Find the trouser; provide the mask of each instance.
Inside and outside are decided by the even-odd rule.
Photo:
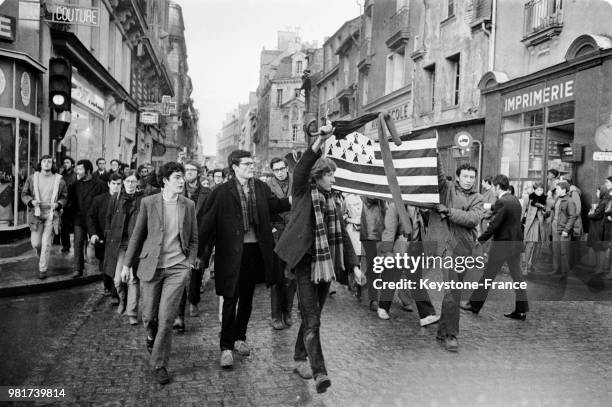
[[[182,318],[185,316],[185,311],[188,300],[191,305],[198,305],[201,299],[200,289],[202,282],[203,272],[204,272],[203,268],[191,268],[189,281],[186,288],[183,291],[180,302],[178,316]]]
[[[300,308],[301,323],[295,345],[294,358],[295,361],[304,361],[309,359],[314,378],[321,374],[327,374],[325,363],[320,340],[320,320],[322,310],[329,292],[330,282],[321,282],[317,284],[313,283],[311,279],[311,269],[312,257],[307,254],[300,261],[297,265],[295,271],[299,310]]]
[[[180,297],[188,278],[189,268],[183,264],[178,264],[168,268],[157,268],[153,280],[141,282],[141,292],[143,301],[142,314],[144,326],[148,337],[155,339],[150,359],[151,366],[155,368],[167,367],[171,349],[172,333],[172,324],[177,315]]]
[[[525,281],[520,269],[520,256],[519,252],[508,245],[503,246],[499,249],[495,250],[495,241],[493,247],[490,253],[488,262],[482,276],[479,281],[479,286],[472,294],[469,301],[472,306],[478,310],[482,308],[487,297],[489,288],[485,286],[485,280],[492,280],[496,277],[504,263],[507,263],[511,276],[514,282],[521,283]],[[527,299],[527,294],[525,289],[516,288],[515,291],[515,312],[522,313],[529,311],[529,307]]]
[[[264,269],[263,259],[259,247],[258,243],[244,243],[237,286],[233,296],[223,296],[222,315],[220,346],[221,350],[234,350],[234,342],[238,340],[245,341],[248,324],[252,310],[252,304],[254,291],[257,279],[257,272]]]
[[[70,249],[70,235],[73,231],[74,227],[71,215],[67,214],[62,214],[61,218],[60,231],[60,240],[61,244],[64,249]]]
[[[36,230],[31,230],[31,245],[36,250],[39,261],[39,272],[46,272],[48,268],[48,261],[51,245],[52,245],[54,232],[53,227],[53,213],[50,214],[38,224]]]
[[[534,267],[537,260],[539,258],[542,246],[542,242],[525,242],[525,260],[527,267],[531,266]]]
[[[609,252],[607,248],[606,250],[594,250],[595,258],[596,262],[595,267],[595,273],[597,274],[601,274],[605,273],[606,261],[608,257]]]
[[[130,274],[127,285],[121,281],[121,272],[126,251],[126,248],[120,248],[115,269],[114,284],[117,294],[121,302],[126,304],[126,311],[127,316],[138,317],[138,307],[140,296],[140,286],[139,279],[134,274],[132,268],[130,268]]]
[[[113,278],[104,272],[104,265],[103,263],[105,250],[103,244],[98,244],[95,248],[95,255],[99,262],[99,270],[102,275],[103,285],[104,289],[108,290],[113,298],[118,298],[118,294],[117,294]]]
[[[281,280],[270,288],[271,302],[271,316],[273,320],[278,320],[282,321],[291,317],[292,310],[296,289],[296,284],[295,279],[290,279],[285,277],[284,274],[286,263],[276,257],[275,253],[275,260],[279,262],[282,275]]]
[[[378,278],[376,274],[373,271],[373,267],[374,259],[377,255],[377,249],[378,241],[362,241],[362,253],[365,253],[365,255],[362,259],[361,269],[365,271],[366,281],[367,279],[368,297],[369,301],[374,301],[378,300],[378,293],[373,284],[374,279]]]
[[[561,236],[561,234],[553,231],[552,253],[553,267],[553,272],[565,276],[569,274],[570,267],[569,266],[569,259],[571,248],[571,239],[568,235],[568,237]]]
[[[87,231],[85,227],[78,225],[74,225],[74,263],[73,270],[76,272],[82,273],[84,269],[84,257],[86,252],[87,238]]]
[[[438,336],[443,337],[448,335],[457,336],[459,329],[459,319],[460,317],[459,306],[461,298],[461,290],[457,289],[446,289],[444,295],[438,329]],[[441,271],[443,272],[444,281],[453,282],[463,281],[465,273],[458,273],[453,269],[447,269],[445,268]]]

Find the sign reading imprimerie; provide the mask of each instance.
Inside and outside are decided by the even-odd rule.
[[[514,113],[530,110],[545,106],[557,104],[574,99],[574,77],[571,76],[550,80],[544,82],[533,86],[509,93],[503,96],[503,109],[504,115]]]
[[[57,23],[82,25],[91,26],[99,26],[100,22],[100,8],[86,7],[75,5],[59,3],[47,3],[48,8],[51,15],[51,19],[46,19],[46,21]]]

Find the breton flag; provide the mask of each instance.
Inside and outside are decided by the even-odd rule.
[[[393,200],[388,183],[381,154],[379,142],[368,138],[356,131],[339,140],[332,136],[326,143],[325,150],[326,156],[332,159],[337,165],[337,169],[334,175],[335,180],[334,189],[344,192]],[[412,134],[401,136],[402,143],[399,147],[390,142],[390,148],[403,202],[414,205],[430,207],[439,203],[439,195],[437,171],[437,137],[433,131],[419,134]]]

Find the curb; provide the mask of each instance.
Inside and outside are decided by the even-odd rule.
[[[35,282],[31,280],[25,282],[25,284],[6,287],[0,287],[0,297],[18,296],[56,290],[88,284],[102,280],[102,274],[99,273],[77,278],[73,278],[70,276],[64,276],[53,281],[47,281],[39,280]]]

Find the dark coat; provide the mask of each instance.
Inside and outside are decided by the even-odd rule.
[[[282,260],[286,262],[288,267],[293,269],[304,256],[310,253],[314,242],[314,212],[311,195],[310,171],[317,159],[321,156],[321,152],[315,153],[309,148],[304,153],[294,169],[292,199],[292,207],[290,220],[276,247],[275,251]],[[346,283],[346,271],[359,264],[345,227],[345,221],[341,220],[342,229],[345,270],[335,270],[337,280],[341,283]],[[342,213],[337,203],[338,213]]]
[[[185,188],[185,196],[192,200],[195,205],[196,220],[199,228],[202,224],[203,219],[204,207],[205,204],[212,191],[211,189],[203,186],[198,182],[198,186],[194,194],[190,198],[188,195],[187,188]],[[204,245],[203,249],[198,248],[198,253],[202,252],[202,258],[210,258],[212,251],[212,247],[205,242],[199,241],[199,245]]]
[[[101,175],[98,171],[99,170],[95,170],[93,174],[93,178],[97,179],[105,183],[106,185],[108,182],[110,177],[110,173],[108,171],[104,171]]]
[[[207,264],[208,258],[204,257],[206,244],[215,246],[215,285],[217,295],[233,297],[237,294],[239,274],[243,248],[244,230],[241,205],[236,183],[231,180],[216,187],[207,199],[204,208],[203,220],[199,230],[200,243],[199,256]],[[273,255],[274,240],[272,234],[270,220],[270,214],[284,212],[291,208],[288,199],[278,199],[264,182],[255,178],[254,183],[256,206],[257,225],[255,231],[265,268],[264,272],[266,285],[272,285],[279,281],[280,275],[275,271]]]
[[[89,236],[97,235],[101,240],[105,240],[105,225],[108,208],[112,197],[108,192],[104,194],[101,194],[94,198],[87,217],[87,228]],[[104,260],[104,251],[105,243],[95,245],[95,256],[100,260]]]
[[[87,218],[88,212],[92,205],[94,197],[107,192],[108,188],[106,184],[92,177],[88,180],[79,180],[68,187],[68,205],[69,211],[74,217],[74,224],[86,228],[87,226]]]
[[[486,231],[482,235],[478,237],[478,241],[482,243],[493,237],[494,242],[491,248],[491,259],[496,253],[504,257],[511,254],[519,256],[522,248],[523,234],[521,228],[521,223],[522,207],[519,200],[513,194],[507,193],[500,198],[496,200],[493,207],[492,218]]]
[[[605,191],[605,195],[600,199],[598,204],[594,211],[588,215],[590,222],[589,232],[587,238],[587,245],[597,251],[602,251],[607,250],[610,246],[610,242],[612,239],[612,222],[608,221],[605,213],[610,201],[607,191]]]
[[[103,267],[104,273],[114,278],[121,243],[124,233],[127,217],[127,235],[131,236],[134,230],[139,209],[140,209],[140,202],[143,196],[142,193],[136,193],[131,204],[127,204],[128,197],[123,190],[118,198],[114,195],[109,203],[110,203],[106,213],[104,238],[105,248]],[[132,263],[133,270],[137,270],[138,266],[138,261]]]

